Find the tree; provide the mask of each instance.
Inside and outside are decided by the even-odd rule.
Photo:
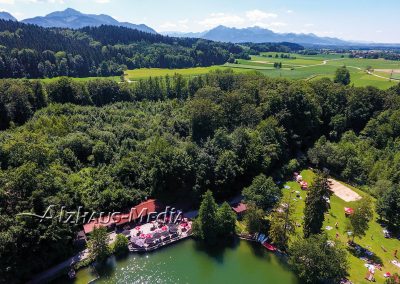
[[[351,81],[351,78],[349,70],[344,66],[339,68],[338,68],[335,73],[334,82],[337,83],[344,85],[349,85]]]
[[[270,228],[269,235],[276,246],[283,250],[287,249],[289,241],[289,237],[295,232],[295,222],[293,218],[294,209],[291,205],[291,201],[289,198],[285,198],[282,200],[282,204],[276,207],[270,217]]]
[[[377,212],[381,217],[386,219],[390,224],[391,226],[396,227],[400,227],[400,188],[397,184],[397,186],[389,186],[386,191],[379,195],[378,200],[376,207]]]
[[[121,100],[119,93],[120,89],[117,82],[111,80],[101,79],[91,80],[87,84],[88,91],[92,101],[96,106],[100,106],[115,102]]]
[[[84,85],[72,80],[71,78],[66,77],[62,77],[56,81],[49,84],[48,87],[48,92],[50,101],[58,103],[66,103],[87,104],[90,102],[89,95],[85,86]]]
[[[372,218],[373,214],[372,203],[371,199],[368,197],[364,197],[354,205],[354,213],[349,216],[349,220],[348,227],[353,233],[353,241],[356,236],[360,238],[365,235],[369,227],[369,222]]]
[[[309,190],[305,201],[304,216],[304,225],[303,229],[304,233],[304,237],[307,238],[313,234],[317,234],[321,233],[321,229],[323,224],[324,218],[324,214],[328,209],[326,200],[324,198],[329,197],[329,185],[326,173],[318,173],[312,185]]]
[[[225,202],[218,208],[217,215],[217,219],[219,227],[218,233],[222,238],[226,237],[231,236],[235,233],[236,221],[236,215],[229,204]]]
[[[261,231],[263,223],[263,218],[265,217],[265,213],[262,209],[258,208],[253,204],[252,203],[248,203],[247,205],[247,209],[244,216],[244,221],[246,225],[247,231],[252,234],[256,233]]]
[[[194,141],[199,141],[208,137],[212,136],[220,123],[221,123],[222,111],[220,106],[214,103],[209,99],[202,99],[194,99],[190,102],[189,108],[191,120],[192,132],[192,136]]]
[[[214,244],[217,239],[217,230],[218,226],[217,217],[217,213],[218,207],[213,197],[212,192],[208,190],[203,196],[203,199],[200,206],[198,218],[196,219],[197,223],[196,227],[197,231],[195,234],[200,238],[204,240],[210,244]]]
[[[299,239],[293,242],[290,248],[289,264],[302,281],[306,283],[324,283],[329,281],[333,283],[337,283],[342,279],[347,276],[347,271],[349,267],[346,250],[337,242],[329,241],[326,235],[322,234],[323,235],[313,235],[306,239]]]
[[[254,203],[258,207],[266,211],[270,209],[276,202],[281,197],[282,193],[271,177],[267,178],[264,174],[260,174],[254,178],[251,185],[243,190],[242,195],[244,196],[244,200],[248,203]]]
[[[129,251],[128,248],[129,241],[127,237],[122,234],[117,234],[116,237],[115,241],[112,243],[111,248],[112,252],[117,255],[121,255],[125,254]]]
[[[90,238],[87,244],[87,247],[89,251],[89,257],[94,261],[98,261],[102,262],[103,261],[108,257],[110,253],[110,249],[108,243],[108,236],[107,231],[105,227],[101,227],[99,228],[95,228],[91,234]]]

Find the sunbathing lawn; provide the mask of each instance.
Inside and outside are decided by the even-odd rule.
[[[355,239],[355,242],[361,246],[368,249],[374,253],[376,257],[382,261],[383,265],[382,271],[378,270],[375,271],[375,276],[377,283],[383,283],[385,279],[382,275],[387,272],[394,273],[396,272],[400,274],[400,269],[391,263],[394,258],[393,253],[396,248],[400,251],[400,241],[396,239],[385,239],[382,232],[382,228],[376,221],[378,217],[374,212],[374,218],[370,223],[370,227],[365,237],[361,239]],[[346,225],[346,218],[344,212],[344,207],[352,207],[353,202],[346,202],[334,195],[331,195],[331,208],[329,212],[326,216],[323,228],[333,240],[338,232],[339,238],[345,244],[347,241],[347,234],[345,233]],[[349,279],[354,283],[371,283],[364,279],[368,269],[364,266],[365,262],[349,253],[350,270],[349,271]],[[292,201],[295,206],[295,218],[297,222],[302,224],[303,212],[305,204],[306,192],[301,190],[299,184],[293,181],[284,184],[290,186],[291,190],[300,191],[300,195],[302,199],[296,198],[296,194],[292,194]],[[311,185],[313,180],[314,174],[311,170],[305,170],[301,172],[303,179]],[[362,196],[366,196],[367,194],[349,185],[344,184],[355,191]],[[302,236],[302,227],[298,227],[295,232]],[[289,196],[290,192],[288,189],[283,189],[285,196]],[[324,228],[330,225],[333,229],[328,231]],[[334,229],[337,221],[339,225],[339,230]],[[386,253],[382,250],[381,245],[388,251]],[[293,198],[297,199],[294,202]]]

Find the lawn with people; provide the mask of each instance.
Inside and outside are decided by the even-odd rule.
[[[398,260],[394,255],[396,250],[400,250],[400,241],[394,236],[391,238],[385,238],[384,232],[384,228],[379,222],[379,217],[374,208],[373,213],[373,217],[369,223],[369,227],[364,236],[360,238],[355,237],[354,241],[360,254],[357,254],[357,249],[351,249],[348,245],[348,259],[350,264],[349,279],[354,283],[370,283],[365,278],[368,273],[366,258],[372,259],[372,263],[377,264],[374,276],[378,283],[383,283],[385,280],[384,274],[389,271],[391,274],[400,273],[400,267],[395,266],[391,261]],[[345,214],[344,207],[351,208],[355,206],[357,202],[347,202],[333,194],[330,198],[330,209],[325,215],[325,219],[322,229],[333,240],[338,240],[347,246],[347,242],[353,238],[348,235],[348,227],[349,219]],[[291,189],[283,189],[283,194],[285,198],[290,196],[291,206],[294,206],[294,212],[293,217],[298,225],[296,228],[296,234],[292,237],[293,241],[297,237],[303,235],[303,221],[305,202],[307,191],[301,189],[299,184],[295,181],[289,181],[284,184]],[[315,175],[312,170],[305,170],[300,173],[305,181],[312,185]],[[340,182],[364,198],[370,197],[375,204],[375,199],[368,194],[356,188],[344,183]],[[380,271],[379,265],[382,266]],[[372,253],[369,257],[370,252]]]

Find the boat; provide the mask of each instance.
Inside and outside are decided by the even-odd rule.
[[[262,245],[267,249],[270,251],[276,251],[277,249],[276,247],[272,245],[267,242],[264,242]]]

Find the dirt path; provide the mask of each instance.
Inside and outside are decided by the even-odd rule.
[[[385,79],[391,81],[400,81],[397,79],[390,78],[376,74],[368,70],[364,71],[369,75],[370,75],[380,78]],[[356,70],[363,71],[363,69],[359,67],[351,66],[347,66],[345,67],[351,68],[358,69]]]
[[[344,60],[344,58],[336,58],[338,59],[323,60],[322,63],[310,65],[304,65],[300,67],[299,67],[295,69],[306,68],[318,66],[326,65],[329,63],[327,62],[334,61]]]

